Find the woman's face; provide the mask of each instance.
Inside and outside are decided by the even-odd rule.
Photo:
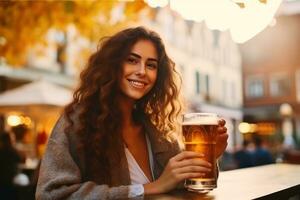
[[[128,56],[122,65],[122,71],[121,76],[119,82],[119,86],[122,93],[133,100],[137,100],[141,98],[150,91],[153,87],[157,78],[158,62],[158,57],[156,49],[154,45],[151,41],[147,40],[138,40],[133,46]]]

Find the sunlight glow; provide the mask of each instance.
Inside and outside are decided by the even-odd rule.
[[[243,123],[240,123],[238,128],[241,133],[246,133],[250,132],[250,124],[249,124],[245,122],[241,122]]]
[[[154,8],[159,7],[164,7],[168,5],[169,1],[167,0],[145,0],[145,1],[149,6]]]
[[[242,134],[249,133],[253,133],[257,131],[258,130],[258,126],[255,124],[250,124],[245,122],[241,122],[243,123],[240,123],[238,128],[239,130]]]
[[[259,33],[271,23],[276,12],[281,4],[282,0],[184,0],[166,0],[162,1],[154,0],[149,0],[145,1],[150,5],[150,2],[157,2],[156,6],[162,7],[169,3],[171,9],[179,13],[184,19],[200,22],[204,20],[209,29],[216,29],[222,31],[229,30],[234,41],[238,43],[242,43],[250,39]],[[158,6],[158,2],[165,2],[162,4]]]
[[[11,115],[7,117],[7,124],[11,126],[16,126],[22,124],[22,122],[20,116],[16,115]]]
[[[27,126],[30,126],[32,124],[32,120],[28,117],[27,116],[23,116],[16,114],[10,114],[7,118],[7,124],[10,126],[17,126],[21,124],[23,124]]]

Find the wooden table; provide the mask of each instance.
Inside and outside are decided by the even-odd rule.
[[[300,199],[300,165],[286,164],[273,164],[264,166],[233,170],[232,171],[220,172],[218,183],[218,188],[206,194],[199,194],[188,192],[185,190],[180,190],[174,191],[168,194],[149,196],[145,196],[144,199],[157,200],[228,200],[267,199],[287,199],[290,197],[297,197],[294,199]]]

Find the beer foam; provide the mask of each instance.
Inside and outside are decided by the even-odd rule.
[[[196,116],[189,117],[187,121],[183,122],[182,125],[218,125],[218,121],[219,119],[217,115],[207,116],[204,117],[200,115],[201,116],[194,115]]]

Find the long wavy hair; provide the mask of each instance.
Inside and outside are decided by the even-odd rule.
[[[121,120],[122,118],[118,103],[117,95],[120,90],[118,84],[118,76],[121,72],[121,68],[126,59],[129,55],[134,44],[140,40],[149,40],[154,44],[158,54],[158,70],[157,79],[152,89],[143,97],[136,101],[135,107],[131,117],[137,122],[142,124],[142,119],[147,119],[166,137],[176,129],[176,125],[177,117],[180,113],[181,107],[178,102],[179,90],[177,82],[178,78],[174,63],[168,56],[161,38],[158,34],[143,27],[137,27],[123,30],[110,37],[103,38],[100,43],[96,52],[90,56],[87,66],[80,75],[80,83],[78,89],[74,92],[73,101],[64,109],[68,124],[66,131],[68,134],[74,125],[74,115],[75,111],[78,118],[75,131],[71,134],[78,134],[81,139],[81,144],[79,148],[83,148],[85,153],[90,157],[93,155],[106,167],[103,171],[105,182],[109,184],[110,182],[109,176],[110,162],[119,163],[122,154],[123,142],[121,131],[122,124]]]

